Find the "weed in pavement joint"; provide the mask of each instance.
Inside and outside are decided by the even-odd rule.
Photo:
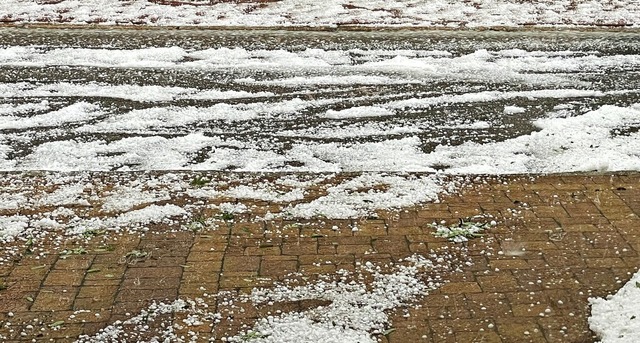
[[[196,176],[191,182],[190,184],[195,187],[198,188],[202,187],[210,183],[210,180],[207,179],[199,176]]]
[[[76,248],[70,249],[66,249],[61,252],[62,258],[64,259],[70,255],[80,255],[87,254],[87,250],[83,247],[78,247]]]
[[[139,250],[132,250],[123,256],[121,260],[121,263],[131,264],[135,264],[138,262],[144,261],[147,258],[151,256],[151,254],[147,252]]]
[[[433,234],[437,237],[446,238],[456,243],[465,242],[470,239],[483,236],[482,232],[490,227],[491,224],[487,223],[480,223],[474,222],[468,219],[467,220],[459,219],[459,223],[456,225],[452,225],[448,226],[444,223],[438,224],[434,223],[429,225],[437,230]]]
[[[234,214],[232,212],[228,212],[226,211],[221,214],[221,218],[223,221],[230,222],[234,220],[235,218]]]

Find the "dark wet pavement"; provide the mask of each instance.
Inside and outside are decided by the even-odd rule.
[[[196,131],[212,136],[237,139],[256,149],[283,152],[296,144],[318,144],[327,143],[354,144],[412,137],[420,137],[423,151],[429,152],[439,145],[455,145],[470,141],[484,143],[509,139],[537,130],[532,121],[552,114],[558,116],[579,115],[605,105],[628,106],[640,102],[640,64],[619,63],[620,56],[634,58],[640,55],[640,41],[635,33],[613,32],[502,32],[434,31],[312,32],[308,31],[210,30],[8,29],[0,29],[0,47],[29,46],[43,53],[57,49],[95,49],[122,50],[178,46],[188,52],[240,48],[247,52],[281,50],[301,54],[310,49],[340,52],[351,60],[349,64],[326,67],[304,66],[288,66],[285,60],[274,66],[241,65],[224,67],[189,67],[195,59],[189,56],[170,67],[140,66],[130,67],[53,63],[15,64],[0,58],[0,83],[10,84],[24,82],[37,85],[61,82],[76,84],[133,85],[194,88],[202,90],[269,92],[261,96],[212,99],[178,99],[162,101],[143,101],[104,96],[75,96],[0,97],[0,104],[35,103],[47,99],[52,107],[48,111],[19,114],[27,117],[58,109],[80,101],[86,101],[106,109],[110,117],[138,109],[180,107],[204,108],[223,103],[233,105],[263,103],[271,104],[299,98],[307,104],[294,114],[262,116],[242,121],[215,120],[191,122],[170,127],[148,127],[143,131],[81,132],[76,128],[105,121],[105,116],[52,127],[44,126],[0,130],[4,142],[13,148],[12,157],[18,159],[28,155],[36,145],[55,140],[110,141],[138,135],[180,136]],[[323,113],[365,106],[389,107],[397,101],[494,92],[505,93],[554,89],[590,90],[607,93],[600,96],[555,97],[499,96],[495,99],[443,102],[423,106],[393,108],[394,116],[344,118],[340,120],[324,118]],[[401,65],[362,68],[368,64],[392,60],[399,53],[412,61],[445,51],[452,72],[424,74],[420,68]],[[393,79],[392,83],[343,82],[287,84],[287,80],[326,77],[369,77],[381,76]],[[486,64],[477,70],[472,63],[467,76],[464,68],[456,65],[457,58],[465,58],[484,49],[493,54],[490,58],[476,60]],[[509,63],[510,59],[522,64],[514,69],[515,77],[492,77],[491,63]],[[519,115],[504,115],[504,106],[516,106],[526,109]],[[537,57],[508,56],[513,51],[540,52]],[[562,69],[564,54],[570,63],[581,63],[577,68]],[[364,129],[363,134],[348,134],[355,129]],[[533,63],[531,70],[527,70],[527,63]],[[325,132],[342,132],[330,136]]]

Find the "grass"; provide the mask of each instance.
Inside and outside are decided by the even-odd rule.
[[[128,264],[134,264],[136,263],[144,260],[150,256],[150,253],[144,251],[138,250],[132,250],[123,256],[123,261],[127,263]]]
[[[436,232],[432,233],[437,237],[446,238],[451,241],[456,242],[465,242],[471,239],[483,236],[482,232],[490,227],[490,224],[486,223],[480,223],[474,222],[469,219],[466,220],[460,219],[458,224],[448,226],[444,224],[430,224],[431,227],[436,229]]]
[[[91,229],[83,232],[82,235],[85,238],[89,238],[97,236],[103,235],[107,232],[106,231],[105,229]]]
[[[53,322],[53,323],[49,325],[52,329],[56,329],[61,327],[65,322],[66,321],[60,320],[59,321]]]
[[[137,250],[133,250],[131,251],[125,255],[125,257],[142,258],[148,256],[148,253],[143,251]]]
[[[293,229],[298,229],[302,227],[302,224],[298,223],[291,223],[283,226],[282,229],[286,230]]]
[[[202,215],[196,215],[198,216],[194,216],[189,224],[185,225],[185,227],[195,233],[204,229],[208,226],[209,226],[208,219],[206,216]]]
[[[203,215],[198,215],[193,218],[192,222],[200,224],[204,226],[206,223],[207,217]]]
[[[29,255],[34,253],[32,249],[34,244],[34,240],[32,236],[29,236],[29,237],[25,244],[26,249],[25,254]]]
[[[264,338],[268,336],[259,332],[251,331],[249,331],[241,337],[242,340],[246,342],[254,339]]]
[[[381,334],[388,340],[389,340],[389,335],[397,330],[394,328],[390,328],[386,330]]]
[[[87,254],[87,250],[83,247],[76,247],[78,248],[70,249],[66,249],[61,252],[62,255],[78,255]]]
[[[209,180],[209,179],[198,176],[197,176],[190,182],[191,186],[198,188],[205,186],[212,181]]]
[[[115,250],[115,247],[112,245],[103,245],[101,246],[100,246],[96,249],[92,250],[95,252],[110,252]]]
[[[224,211],[221,215],[220,215],[222,220],[225,221],[229,222],[234,220],[235,219],[235,215],[231,212]]]

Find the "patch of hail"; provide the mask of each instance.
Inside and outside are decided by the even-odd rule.
[[[225,221],[233,219],[233,214],[240,214],[254,222],[282,219],[304,218],[351,219],[377,216],[378,211],[406,207],[429,201],[437,202],[440,194],[451,192],[458,188],[455,178],[447,178],[434,174],[365,173],[345,174],[262,174],[258,175],[205,173],[201,172],[149,173],[130,172],[113,174],[98,172],[68,173],[57,172],[47,172],[26,177],[22,174],[7,174],[3,186],[7,193],[0,194],[0,242],[5,244],[0,247],[0,257],[20,254],[20,246],[43,256],[51,251],[40,250],[45,242],[51,241],[54,249],[68,239],[89,240],[98,233],[101,239],[124,233],[143,235],[153,227],[160,225],[170,230],[192,229],[193,218],[207,220],[212,224],[208,228],[214,230]],[[270,204],[268,209],[256,205],[256,199]],[[204,211],[211,218],[201,218]]]
[[[354,218],[373,215],[376,210],[406,207],[422,202],[438,200],[438,195],[452,190],[453,185],[445,183],[440,176],[434,174],[421,176],[411,175],[391,175],[383,173],[366,173],[328,188],[326,195],[309,202],[304,202],[290,207],[284,212],[294,217],[307,218],[320,216],[335,219]]]
[[[288,280],[268,288],[254,288],[250,294],[230,295],[229,291],[215,294],[203,293],[203,297],[194,300],[178,299],[172,302],[156,302],[138,314],[124,321],[117,321],[91,336],[83,335],[75,342],[80,343],[151,342],[196,342],[206,338],[228,342],[280,343],[292,342],[299,343],[325,342],[332,343],[373,343],[391,327],[390,315],[395,311],[402,309],[405,316],[410,316],[409,308],[412,304],[418,308],[417,300],[446,283],[446,275],[460,271],[462,266],[471,264],[466,260],[464,247],[449,251],[445,250],[425,256],[415,255],[385,264],[369,262],[357,263],[355,271],[340,270],[333,274],[319,275],[315,281],[307,282],[297,274],[289,275]],[[216,334],[216,328],[228,326],[238,312],[243,312],[246,304],[256,307],[269,306],[276,307],[285,303],[309,301],[318,305],[302,311],[286,312],[276,311],[271,315],[258,319],[250,329],[246,324],[241,332]],[[209,302],[218,299],[218,307],[212,306]]]
[[[591,315],[588,320],[589,326],[597,335],[601,343],[632,343],[637,342],[640,335],[640,271],[637,271],[631,278],[617,293],[608,295],[604,298],[592,297],[588,299],[591,306]]]

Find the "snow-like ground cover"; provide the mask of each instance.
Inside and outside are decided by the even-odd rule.
[[[637,342],[640,336],[640,307],[637,305],[640,304],[640,272],[638,272],[614,295],[609,296],[605,299],[601,298],[589,298],[592,308],[592,313],[589,319],[590,328],[596,333],[603,343],[628,343]]]
[[[198,342],[199,336],[196,328],[217,325],[243,310],[246,303],[256,307],[306,300],[320,300],[328,304],[303,312],[292,312],[269,315],[261,319],[253,326],[234,335],[218,337],[223,342],[248,342],[271,343],[296,342],[305,343],[321,342],[336,343],[373,343],[389,329],[388,310],[409,305],[414,301],[443,285],[442,275],[463,270],[458,266],[467,262],[460,259],[456,252],[444,252],[426,257],[414,255],[385,267],[369,262],[359,265],[355,272],[340,270],[334,275],[320,275],[315,282],[301,283],[294,280],[278,284],[270,288],[256,288],[248,295],[233,296],[225,293],[214,295],[204,293],[204,297],[193,300],[179,299],[170,303],[155,303],[141,313],[123,321],[119,321],[101,330],[93,336],[81,336],[76,342],[82,343],[149,342]],[[216,312],[209,303],[216,298],[225,298],[224,306],[220,306]],[[181,323],[170,319],[176,315],[187,314]],[[372,280],[369,286],[363,282],[363,278]],[[188,335],[179,335],[178,330],[187,331]],[[405,317],[411,315],[406,311]]]
[[[633,54],[604,55],[597,51],[528,51],[520,49],[510,49],[495,51],[480,49],[471,53],[460,55],[449,52],[422,50],[365,50],[359,49],[337,50],[307,49],[302,51],[272,50],[250,50],[238,47],[230,49],[226,47],[192,51],[181,47],[149,48],[131,50],[106,48],[58,48],[29,46],[25,47],[0,47],[0,65],[19,67],[68,66],[115,68],[177,68],[191,70],[224,70],[241,68],[266,70],[284,68],[298,72],[324,72],[330,75],[296,77],[277,79],[257,80],[253,78],[239,78],[233,81],[240,84],[288,86],[359,84],[365,85],[422,83],[425,79],[466,80],[492,80],[498,82],[512,81],[533,84],[580,84],[565,73],[586,72],[596,72],[605,69],[636,68],[640,63],[639,55]],[[231,92],[200,91],[173,87],[158,88],[153,86],[142,87],[129,85],[112,86],[108,89],[95,85],[87,85],[81,90],[89,95],[98,95],[106,93],[133,100],[167,100],[184,98],[219,99],[266,95]],[[32,85],[20,83],[13,87],[4,83],[2,90],[6,97],[21,95],[43,96],[59,93],[63,95],[79,95],[77,85],[66,83],[55,85]],[[155,94],[162,91],[163,96]]]
[[[348,175],[324,174],[248,174],[199,172],[129,173],[88,173],[28,172],[24,174],[5,174],[0,197],[0,265],[8,263],[21,252],[25,244],[39,256],[62,250],[67,239],[86,238],[90,239],[95,235],[144,234],[151,226],[166,225],[172,230],[214,229],[225,224],[220,218],[226,215],[243,215],[256,222],[278,219],[301,220],[316,218],[359,218],[376,216],[377,211],[405,207],[427,201],[437,201],[440,194],[453,191],[461,179],[444,180],[438,175],[391,174],[367,173]],[[255,201],[267,201],[277,208],[277,212],[264,211]],[[357,228],[345,227],[335,229],[350,230]],[[207,213],[206,220],[202,219],[203,213]],[[278,235],[282,233],[277,231],[270,234]]]
[[[303,51],[230,49],[222,48],[192,51],[180,47],[130,50],[62,48],[54,49],[33,46],[1,48],[0,66],[42,68],[53,66],[118,70],[171,70],[176,72],[205,73],[232,70],[239,76],[228,78],[220,90],[154,85],[114,85],[100,82],[0,83],[2,103],[0,122],[0,170],[88,170],[227,170],[261,172],[386,172],[513,173],[624,170],[638,169],[638,88],[632,84],[622,84],[603,90],[592,87],[594,73],[620,74],[640,68],[640,55],[604,55],[595,51],[529,51],[514,49],[457,54],[444,51],[333,50],[309,49]],[[431,83],[444,81],[454,83],[453,89],[429,89]],[[391,85],[403,86],[401,92],[379,92],[374,89]],[[468,115],[470,105],[482,110],[481,115]],[[498,85],[489,89],[482,85],[487,81]],[[275,72],[283,74],[274,78],[263,76]],[[248,72],[260,77],[239,77]],[[413,93],[404,87],[417,87]],[[287,97],[277,95],[285,90]]]
[[[47,142],[33,148],[31,153],[20,159],[8,158],[12,148],[6,144],[7,138],[28,140],[24,132],[6,135],[4,139],[4,157],[0,162],[0,168],[7,170],[116,170],[124,171],[132,169],[169,170],[193,169],[198,170],[223,170],[233,166],[235,170],[256,172],[275,171],[331,172],[348,171],[388,171],[435,172],[438,165],[450,173],[525,173],[587,171],[637,170],[640,166],[639,132],[632,130],[640,125],[640,105],[622,106],[607,105],[574,117],[551,116],[533,121],[538,130],[528,134],[501,141],[484,143],[468,142],[458,145],[440,145],[430,152],[425,152],[420,148],[424,142],[415,134],[420,128],[413,128],[410,122],[408,128],[394,130],[406,133],[407,137],[360,143],[294,143],[288,151],[282,152],[264,148],[243,140],[200,132],[173,137],[153,136],[130,137],[110,142],[99,140],[92,141],[68,140]],[[291,114],[306,105],[288,103],[276,104],[277,109],[265,113],[259,111],[272,105],[245,106],[251,114],[231,110],[236,106],[217,105],[212,108],[160,108],[134,111],[109,118],[95,124],[80,125],[75,132],[145,132],[215,119],[228,115],[233,116],[227,120],[242,120],[232,115],[265,117]],[[30,117],[3,117],[0,127],[4,129],[35,128],[88,121],[105,114],[94,105],[81,102],[56,111]],[[477,101],[487,101],[495,97],[519,97],[517,92],[510,94],[467,94],[468,98],[477,95]],[[484,121],[457,126],[461,129],[485,129],[489,124]],[[214,151],[201,161],[192,161],[191,156],[204,148]],[[365,130],[360,134],[369,136],[378,135],[378,128],[371,127],[372,131]],[[555,92],[549,92],[547,98],[560,96]],[[349,135],[335,131],[331,136]],[[531,97],[539,97],[533,92],[525,92]],[[599,96],[595,91],[587,95]],[[320,137],[329,133],[320,131]],[[282,136],[294,135],[288,132]]]
[[[270,220],[276,216],[267,212],[261,217],[254,213],[261,207],[253,199],[266,200],[281,207],[280,213],[287,219],[309,216],[314,218],[337,217],[351,218],[374,215],[375,210],[407,206],[420,201],[433,200],[443,191],[443,182],[433,175],[383,175],[375,173],[355,175],[313,174],[242,174],[189,172],[139,173],[91,173],[28,172],[5,174],[0,211],[15,214],[0,216],[0,238],[2,245],[0,265],[9,264],[27,249],[35,259],[45,258],[49,253],[70,254],[68,239],[82,242],[81,247],[97,240],[118,238],[125,234],[143,234],[160,224],[164,233],[179,230],[193,230],[206,234],[228,224],[229,218],[247,216],[250,221]],[[77,342],[137,342],[174,341],[199,342],[196,327],[221,325],[225,321],[232,320],[234,312],[241,311],[244,303],[257,307],[302,300],[324,301],[327,305],[314,307],[307,311],[278,313],[247,327],[244,332],[228,332],[224,338],[230,342],[243,342],[248,337],[257,342],[311,342],[315,340],[330,342],[375,342],[375,336],[382,334],[390,327],[389,312],[399,308],[405,309],[430,291],[447,282],[446,275],[460,270],[466,264],[464,248],[435,252],[425,257],[417,255],[389,264],[365,263],[354,273],[341,270],[335,275],[322,275],[317,282],[302,282],[293,274],[291,281],[271,288],[254,290],[250,296],[231,294],[206,294],[207,283],[202,285],[202,298],[176,300],[172,302],[155,304],[126,320],[113,323],[93,336],[81,336]],[[66,320],[73,321],[76,316],[91,315],[93,311],[77,311]],[[304,224],[318,230],[328,229],[321,222]],[[350,224],[343,227],[334,226],[331,230],[358,230]],[[226,308],[210,306],[223,297]],[[282,234],[276,225],[272,232],[264,232],[276,237]],[[30,327],[42,325],[44,331],[52,329],[41,323],[31,322]],[[303,198],[317,199],[319,205],[308,204]],[[380,182],[387,184],[389,189],[370,189],[380,186]],[[451,179],[448,184],[454,187],[455,179]],[[201,218],[202,213],[208,213],[206,219]],[[320,194],[311,197],[310,191]]]
[[[541,26],[637,26],[640,22],[640,4],[633,0],[598,1],[594,0],[573,1],[569,0],[550,1],[484,0],[469,1],[441,0],[424,1],[418,0],[407,1],[329,0],[320,2],[305,0],[292,0],[245,2],[194,0],[171,1],[167,0],[106,0],[77,0],[43,1],[5,0],[0,10],[0,21],[7,23],[52,23],[79,24],[179,26],[267,26],[271,27],[290,26],[332,27],[346,25],[369,26],[393,26],[416,27],[432,26],[460,28],[507,26],[511,27],[536,25]]]
[[[274,94],[265,92],[253,93],[238,91],[200,90],[195,88],[173,87],[126,85],[110,85],[91,83],[79,85],[67,82],[62,82],[54,84],[43,84],[39,85],[25,82],[0,84],[0,97],[6,98],[27,97],[49,97],[53,96],[76,97],[108,97],[138,101],[165,101],[191,99],[211,100],[216,99],[227,99],[271,96]],[[13,113],[22,113],[41,109],[34,104],[32,108],[28,108],[21,104],[14,109],[6,105],[0,107],[0,114]],[[30,66],[52,65],[52,61],[44,61],[44,63],[34,63]],[[21,59],[30,57],[21,54]],[[47,105],[43,102],[42,106]]]
[[[0,264],[8,263],[26,247],[39,258],[51,252],[44,248],[48,243],[60,253],[66,239],[130,233],[143,235],[159,224],[171,230],[196,230],[224,225],[221,217],[244,214],[254,220],[326,218],[357,218],[375,216],[377,211],[400,208],[438,199],[439,194],[456,189],[456,174],[552,173],[556,172],[640,170],[640,99],[636,75],[640,69],[640,56],[632,49],[610,54],[597,49],[553,51],[508,48],[448,51],[421,49],[251,49],[242,47],[199,49],[180,47],[121,49],[107,47],[36,46],[0,47],[0,68],[8,72],[0,86],[0,169],[7,172],[0,198],[0,238],[3,248]],[[386,311],[406,305],[432,287],[409,267],[378,274],[377,290],[408,284],[407,293],[363,291],[363,283],[334,285],[319,292],[322,283],[257,293],[280,301],[288,293],[317,299],[334,294],[333,305],[298,314],[290,313],[261,322],[230,341],[249,337],[256,342],[276,342],[283,333],[302,341],[295,333],[317,332],[316,341],[370,342],[370,332],[388,327]],[[124,323],[116,323],[98,337],[85,337],[84,341],[106,341],[110,335],[132,334],[148,313]],[[150,308],[150,312],[160,315],[183,311],[184,299]],[[220,320],[221,314],[196,311],[196,300],[191,323]],[[255,201],[268,201],[279,207],[279,213],[256,213]],[[351,326],[341,329],[324,319],[337,313]],[[420,268],[434,268],[448,260],[437,256],[433,265],[415,256]],[[20,76],[24,69],[46,73],[43,79]],[[159,335],[172,335],[171,324]],[[203,212],[211,215],[208,221],[198,217]],[[141,75],[127,85],[127,78]],[[358,230],[355,226],[336,230]],[[353,302],[365,305],[353,309]]]

